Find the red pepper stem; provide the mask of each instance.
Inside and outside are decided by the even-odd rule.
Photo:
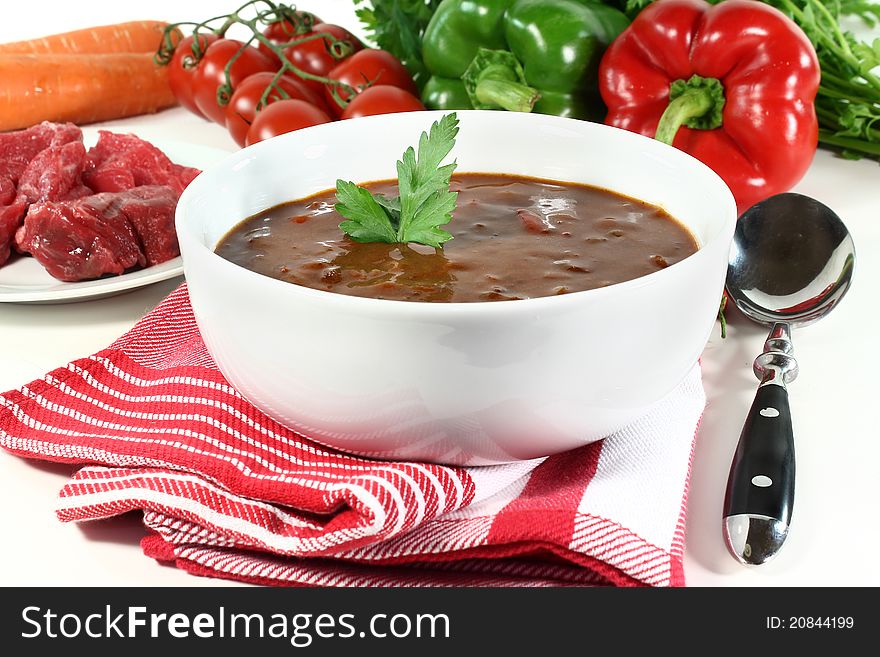
[[[678,131],[682,125],[697,129],[714,129],[722,126],[722,112],[725,101],[722,84],[717,79],[692,76],[688,81],[677,80],[670,86],[670,102],[659,120],[655,136],[656,140],[672,145]]]
[[[507,80],[493,79],[485,76],[476,86],[476,94],[480,102],[499,106],[508,111],[530,112],[539,97],[539,93],[534,89],[518,82]]]
[[[690,119],[702,116],[711,108],[712,102],[705,90],[693,89],[686,92],[671,102],[663,113],[658,124],[655,139],[671,146],[680,127]]]

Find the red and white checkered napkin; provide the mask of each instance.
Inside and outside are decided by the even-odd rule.
[[[181,287],[111,347],[58,369],[16,391],[0,395],[0,445],[20,456],[84,465],[61,491],[57,514],[62,521],[94,520],[141,509],[150,534],[142,543],[145,553],[194,573],[266,584],[307,585],[560,585],[564,584],[683,585],[684,510],[694,435],[705,402],[698,369],[641,421],[601,442],[549,458],[493,467],[449,467],[424,463],[372,461],[333,451],[285,428],[252,407],[226,381],[208,355],[194,321],[185,287]]]

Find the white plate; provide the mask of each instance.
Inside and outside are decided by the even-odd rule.
[[[29,303],[62,303],[84,301],[120,293],[182,275],[183,271],[182,260],[179,256],[161,264],[117,276],[82,282],[63,282],[51,277],[33,257],[13,257],[7,265],[0,267],[0,302]],[[198,145],[152,137],[143,131],[132,131],[162,150],[176,163],[204,170],[228,155],[230,151]],[[97,140],[99,130],[92,128],[83,128],[85,147],[93,145]],[[129,132],[114,127],[113,132]]]

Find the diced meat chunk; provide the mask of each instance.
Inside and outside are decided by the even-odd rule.
[[[5,206],[12,203],[14,201],[16,188],[15,189],[15,184],[11,179],[0,177],[0,206]]]
[[[518,209],[516,212],[526,230],[531,233],[541,234],[550,232],[554,227],[547,217],[526,209]]]
[[[37,203],[29,208],[24,224],[18,231],[16,238],[17,244],[23,251],[31,253],[50,275],[62,281],[75,281],[93,279],[108,274],[120,274],[135,266],[144,264],[145,259],[133,227],[121,213],[112,211],[101,213],[90,207],[82,200],[74,201]]]
[[[16,199],[29,204],[41,201],[66,200],[72,190],[82,188],[83,184],[80,178],[85,163],[86,151],[82,142],[71,142],[62,146],[50,147],[35,156],[22,173],[18,183]]]
[[[0,211],[0,266],[9,258],[15,233],[22,224],[29,205],[36,202],[63,200],[71,198],[71,192],[83,187],[80,177],[84,164],[86,152],[82,143],[74,141],[60,146],[51,146],[36,155],[21,172],[14,201]]]
[[[71,142],[82,142],[82,131],[76,126],[70,123],[60,124],[44,122],[28,129],[0,134],[0,180],[6,179],[16,186],[20,176],[31,160],[44,150],[51,147],[58,147]]]
[[[138,186],[153,185],[168,185],[179,195],[200,171],[175,164],[160,150],[151,144],[131,134],[117,134],[105,131],[101,131],[96,145],[89,150],[83,181],[96,192],[111,192],[124,191]]]
[[[95,192],[81,182],[75,186],[60,200],[74,200],[93,195]]]
[[[133,188],[127,192],[119,195],[119,208],[133,226],[140,240],[148,266],[159,264],[178,256],[180,252],[174,223],[175,211],[179,195],[167,186],[142,186]]]
[[[193,179],[201,173],[201,170],[193,167],[189,167],[177,164],[173,164],[173,170],[174,174],[177,179],[182,185],[181,192],[186,188]]]
[[[81,200],[82,204],[103,215],[120,213],[129,221],[138,237],[148,266],[159,264],[179,255],[179,248],[174,225],[174,217],[178,196],[172,189],[166,186],[139,186],[123,192],[114,193],[110,192],[98,194]]]
[[[9,205],[0,207],[0,265],[3,265],[8,259],[11,253],[11,249],[16,232],[21,225],[22,218],[27,210],[27,204],[24,202],[14,201]]]
[[[56,124],[45,122],[25,130],[0,134],[0,265],[4,264],[9,257],[15,233],[20,225],[30,202],[43,199],[42,192],[46,192],[50,198],[63,198],[64,194],[82,185],[78,175],[84,163],[84,149],[81,142],[82,134],[79,128],[71,124]],[[25,196],[16,192],[24,177],[30,186]],[[71,168],[79,168],[73,175],[74,183],[69,186],[64,182],[71,174]],[[48,149],[55,154],[44,159],[42,155]],[[43,175],[42,166],[47,165],[52,169]],[[55,197],[55,191],[63,189],[63,193]],[[40,166],[33,165],[36,160]]]
[[[179,251],[174,225],[174,216],[178,195],[167,186],[141,186],[122,192],[107,192],[74,200],[34,204],[28,212],[23,226],[16,235],[17,245],[21,250],[32,254],[52,276],[67,281],[86,280],[109,274],[119,274],[135,266],[160,264],[178,255]]]
[[[161,150],[134,135],[101,131],[96,145],[86,153],[79,128],[71,124],[54,124],[46,122],[26,130],[0,135],[0,266],[8,259],[13,245],[23,252],[32,254],[54,277],[67,281],[91,279],[110,274],[120,274],[133,267],[159,264],[179,255],[179,249],[173,222],[178,195],[200,171],[173,163]]]

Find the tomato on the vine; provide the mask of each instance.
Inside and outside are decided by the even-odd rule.
[[[373,115],[424,110],[425,108],[419,98],[400,88],[388,85],[377,85],[366,89],[350,100],[340,118],[347,119]]]
[[[259,112],[251,125],[246,137],[246,144],[250,145],[275,136],[315,125],[331,122],[332,120],[330,116],[310,103],[300,100],[281,100],[273,103]]]
[[[311,29],[302,29],[308,26],[313,26],[322,22],[321,19],[310,12],[300,11],[293,11],[299,21],[298,25],[303,31],[298,34],[296,25],[289,20],[284,20],[271,23],[261,32],[265,37],[275,45],[284,45],[303,35]],[[280,66],[280,60],[274,51],[261,41],[258,45],[259,50],[274,60]]]
[[[269,72],[261,72],[250,76],[237,86],[229,103],[225,108],[226,126],[232,137],[240,146],[244,146],[249,128],[258,113],[256,108],[263,94],[276,75]],[[288,98],[302,100],[311,104],[326,112],[324,98],[289,75],[284,75],[277,81],[276,86],[268,95],[266,108],[269,104],[286,99],[278,90],[279,86],[286,93]]]
[[[308,41],[303,41],[285,49],[284,54],[291,64],[307,73],[322,77],[328,77],[328,73],[342,61],[347,59],[337,59],[331,51],[331,41],[326,38],[313,38]],[[336,25],[320,23],[314,26],[311,32],[304,34],[300,39],[315,37],[320,34],[328,34],[337,40],[347,42],[351,47],[353,53],[363,49],[363,44],[346,29]],[[324,85],[320,82],[303,78],[303,82],[317,91],[321,92]]]
[[[181,40],[176,47],[168,68],[168,75],[169,85],[174,96],[183,107],[199,116],[204,117],[203,113],[197,107],[194,98],[194,77],[199,64],[193,51],[194,36],[190,35]],[[213,34],[199,34],[199,40],[200,52],[203,54],[209,45],[219,38]]]
[[[338,64],[325,76],[359,90],[369,86],[389,85],[400,88],[415,96],[419,95],[418,90],[410,74],[400,61],[387,51],[375,49],[366,49],[358,52]],[[333,97],[332,91],[328,86],[324,91],[328,100],[328,104],[337,116],[342,115],[343,109]],[[347,101],[351,94],[346,91],[344,87],[336,87],[335,90],[343,101]]]
[[[239,41],[230,39],[220,39],[210,44],[193,78],[193,94],[196,106],[208,118],[217,123],[225,124],[224,106],[219,105],[217,97],[218,89],[226,83],[225,68],[232,58],[237,56],[230,68],[230,83],[234,89],[239,83],[252,74],[265,71],[274,71],[277,67],[275,63],[256,48],[248,46]]]

